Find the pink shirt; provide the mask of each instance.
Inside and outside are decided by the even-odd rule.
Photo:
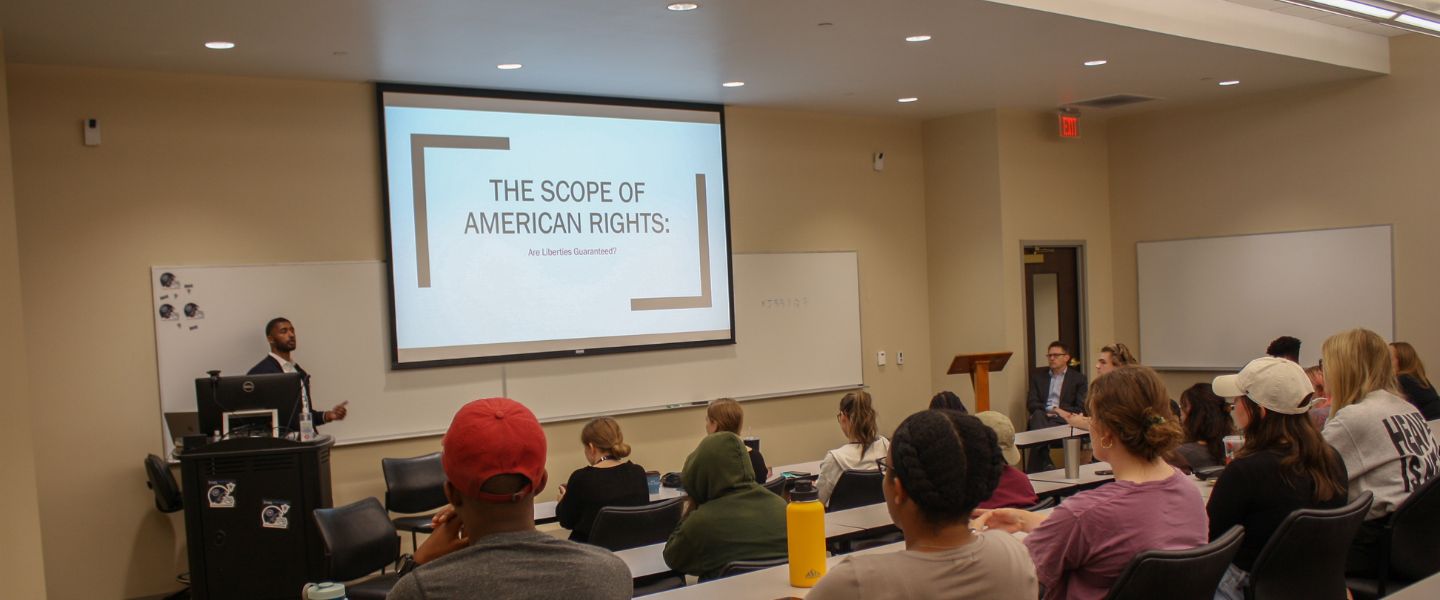
[[[1024,540],[1034,562],[1046,599],[1098,600],[1103,598],[1132,558],[1140,552],[1155,549],[1188,549],[1208,543],[1207,515],[1197,487],[1177,469],[1172,476],[1164,480],[1141,483],[1116,481],[1065,499],[1043,523]]]

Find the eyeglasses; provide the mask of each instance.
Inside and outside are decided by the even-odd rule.
[[[1046,355],[1047,358],[1058,358],[1068,356],[1067,354],[1061,353],[1051,353]]]
[[[881,457],[876,459],[876,464],[878,469],[880,473],[884,474],[889,471],[888,457]]]

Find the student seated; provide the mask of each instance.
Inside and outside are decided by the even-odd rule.
[[[945,410],[954,410],[963,414],[968,414],[968,410],[960,398],[954,392],[946,390],[938,393],[933,396],[929,405],[930,410],[944,409]]]
[[[763,560],[787,556],[786,506],[783,500],[756,482],[745,446],[737,435],[730,432],[718,432],[706,436],[687,458],[682,471],[682,484],[689,497],[689,510],[669,539],[663,551],[665,562],[672,570],[706,579],[715,578],[728,563],[740,560]]]
[[[1233,431],[1230,420],[1226,415],[1228,408],[1225,399],[1213,393],[1211,384],[1200,383],[1193,385],[1182,394],[1180,400],[1180,416],[1185,434],[1184,442],[1178,447],[1176,453],[1184,463],[1184,467],[1192,470],[1225,464],[1225,452],[1223,439]]]
[[[595,600],[630,599],[633,582],[627,564],[606,550],[557,538],[537,531],[534,524],[534,499],[546,486],[546,437],[532,411],[505,397],[472,401],[458,411],[442,441],[442,465],[447,480],[443,489],[451,505],[434,517],[435,530],[416,551],[412,561],[401,568],[403,574],[389,594],[388,600],[437,600],[478,598]]]
[[[1162,455],[1177,446],[1183,434],[1170,415],[1165,387],[1153,370],[1140,366],[1127,366],[1098,377],[1090,387],[1088,412],[1092,416],[1091,433],[1097,458],[1110,462],[1116,481],[1065,499],[1049,516],[1016,509],[997,509],[983,512],[973,524],[978,527],[1031,533],[1024,541],[1036,566],[1037,574],[1046,599],[1090,600],[1103,598],[1136,553],[1154,549],[1189,549],[1207,542],[1206,514],[1198,489],[1188,477],[1164,461]]]
[[[1378,334],[1364,329],[1354,329],[1329,337],[1322,347],[1324,378],[1331,396],[1332,412],[1322,431],[1324,439],[1340,453],[1349,479],[1348,498],[1352,499],[1368,490],[1374,495],[1373,503],[1354,539],[1347,565],[1347,574],[1371,575],[1377,562],[1384,521],[1411,493],[1429,480],[1440,468],[1440,449],[1420,411],[1398,395],[1394,367],[1388,346]]]
[[[1427,421],[1440,419],[1440,396],[1426,375],[1423,364],[1412,345],[1406,342],[1395,342],[1390,345],[1398,383],[1405,398],[1420,411]]]
[[[1059,341],[1054,341],[1048,347],[1046,355],[1048,366],[1037,369],[1030,373],[1026,404],[1029,431],[1055,426],[1062,426],[1083,420],[1086,389],[1086,378],[1082,371],[1070,367],[1071,354],[1066,345]],[[1032,473],[1054,468],[1049,454],[1052,447],[1059,447],[1058,442],[1032,446],[1027,467]]]
[[[631,452],[629,445],[625,443],[618,423],[610,417],[600,417],[584,425],[580,436],[588,466],[574,471],[566,484],[559,485],[559,500],[556,506],[556,515],[561,526],[571,530],[570,540],[587,543],[596,515],[605,506],[640,506],[649,502],[647,477],[644,468],[625,459]]]
[[[1347,503],[1345,467],[1337,452],[1326,443],[1307,414],[1310,401],[1314,398],[1313,386],[1301,366],[1285,358],[1265,357],[1250,362],[1239,374],[1216,377],[1213,390],[1234,402],[1231,417],[1246,439],[1218,480],[1207,505],[1210,538],[1215,540],[1235,525],[1244,525],[1245,534],[1239,550],[1215,593],[1216,600],[1245,600],[1244,591],[1256,558],[1282,522],[1293,511],[1305,508],[1337,508]]]
[[[990,496],[979,503],[979,508],[1025,508],[1035,505],[1039,499],[1028,476],[1015,466],[1020,463],[1021,457],[1015,445],[1015,432],[1011,420],[1002,413],[995,411],[985,411],[974,415],[996,434],[999,449],[1004,462],[998,484]]]
[[[905,535],[905,551],[848,556],[822,578],[807,597],[816,600],[860,598],[912,599],[967,598],[1034,600],[1038,592],[1034,565],[1023,545],[1010,534],[996,530],[973,534],[967,524],[972,509],[995,489],[1004,465],[995,434],[976,418],[949,410],[928,410],[911,415],[895,431],[889,457],[879,463],[885,475],[883,487],[888,514]]]
[[[712,434],[718,431],[724,431],[740,435],[744,417],[742,407],[735,400],[728,398],[720,398],[709,403],[706,413],[706,428],[707,434]],[[764,458],[757,447],[746,446],[757,483],[763,483],[768,480],[769,471]]]
[[[877,434],[876,414],[873,408],[871,394],[861,390],[846,394],[840,401],[837,419],[842,433],[849,440],[847,444],[828,452],[822,460],[816,484],[820,501],[828,505],[830,497],[839,478],[847,470],[877,470],[876,461],[887,454],[889,447],[889,440]]]

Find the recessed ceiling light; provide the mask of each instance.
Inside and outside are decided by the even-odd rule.
[[[1098,59],[1094,60],[1085,61],[1083,64],[1088,67],[1099,66],[1107,64],[1108,60]]]
[[[516,70],[522,68],[523,65],[518,63],[507,63],[503,64],[498,64],[497,68],[501,70]]]
[[[1401,23],[1436,31],[1440,31],[1440,22],[1422,18],[1408,14],[1402,14],[1394,20]]]
[[[913,35],[905,38],[905,41],[910,42],[922,42],[931,40],[933,36],[927,35]]]
[[[678,2],[667,5],[667,9],[671,11],[689,11],[697,9],[700,5],[698,3],[690,2]]]
[[[1230,86],[1237,85],[1241,82],[1238,80],[1229,80],[1225,81],[1218,82],[1218,85],[1223,86]]]
[[[1313,2],[1324,5],[1363,14],[1382,19],[1389,19],[1395,16],[1397,12],[1380,7],[1364,3],[1351,0],[1310,0]]]
[[[205,43],[204,46],[211,49],[231,49],[235,47],[235,43],[227,41],[211,41]]]
[[[906,97],[897,99],[898,102],[903,103],[912,103],[918,101],[918,97]]]
[[[722,86],[728,88],[733,88],[745,86],[745,82],[741,81],[731,81],[722,83]]]

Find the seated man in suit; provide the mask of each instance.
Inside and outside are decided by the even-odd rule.
[[[305,396],[309,399],[310,377],[307,372],[291,359],[291,353],[297,348],[295,329],[291,322],[283,317],[276,317],[268,322],[265,329],[266,337],[270,347],[270,353],[246,373],[251,375],[262,374],[298,373],[302,376]],[[322,424],[346,419],[348,400],[326,411],[315,410],[312,398],[310,405],[313,424],[317,426]]]
[[[1067,424],[1066,420],[1057,414],[1057,409],[1075,413],[1083,413],[1087,386],[1086,377],[1081,371],[1068,368],[1071,355],[1067,346],[1058,340],[1050,344],[1047,351],[1048,368],[1035,369],[1030,378],[1027,400],[1028,428],[1032,430]],[[1050,444],[1031,447],[1027,470],[1032,473],[1054,468],[1049,455]]]

